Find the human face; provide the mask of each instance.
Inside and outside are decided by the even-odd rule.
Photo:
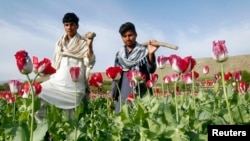
[[[78,26],[79,25],[73,22],[65,22],[64,24],[64,28],[66,33],[68,37],[69,38],[73,38],[76,33],[77,33]]]
[[[129,30],[122,35],[122,39],[126,47],[131,48],[135,47],[136,39],[137,36],[136,33],[135,33],[130,30]]]

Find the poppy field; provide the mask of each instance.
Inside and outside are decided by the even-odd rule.
[[[212,47],[213,58],[217,63],[221,70],[218,74],[214,74],[214,78],[209,78],[205,76],[209,73],[209,66],[204,65],[203,73],[199,74],[195,68],[196,60],[191,56],[181,57],[175,54],[167,56],[157,56],[156,60],[159,71],[163,77],[160,79],[159,74],[151,74],[151,79],[145,82],[140,71],[130,70],[128,77],[131,81],[131,87],[134,87],[136,83],[146,83],[148,88],[148,92],[141,97],[141,93],[131,92],[125,103],[120,104],[121,108],[119,113],[114,113],[114,108],[115,102],[109,91],[104,94],[103,89],[104,85],[103,74],[99,73],[92,73],[89,79],[89,94],[85,96],[80,105],[74,109],[74,117],[70,118],[67,112],[52,105],[46,106],[46,116],[42,123],[36,123],[35,116],[36,111],[40,108],[41,101],[37,96],[42,90],[42,86],[36,80],[37,78],[57,72],[52,66],[49,60],[45,58],[40,61],[34,56],[32,61],[25,50],[19,51],[15,54],[18,68],[21,74],[27,76],[27,81],[23,82],[16,80],[11,80],[8,82],[9,90],[0,92],[0,141],[41,141],[45,140],[62,141],[90,141],[88,140],[99,141],[109,140],[116,141],[208,141],[208,125],[250,125],[250,82],[245,82],[242,76],[243,70],[238,70],[234,72],[228,72],[224,71],[224,63],[228,58],[228,53],[224,40],[214,41]],[[122,72],[121,68],[117,66],[112,66],[107,68],[105,73],[110,81],[119,80]],[[79,68],[73,66],[70,70],[72,81],[77,82],[79,74]],[[164,74],[164,68],[166,65],[170,65],[173,71],[173,74]],[[30,73],[36,73],[35,78],[30,78]],[[153,95],[149,93],[149,89],[153,89]]]

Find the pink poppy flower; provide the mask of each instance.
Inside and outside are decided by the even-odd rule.
[[[152,88],[154,84],[155,83],[151,80],[149,80],[146,82],[146,86],[149,88]]]
[[[246,92],[247,88],[247,86],[246,82],[241,81],[240,83],[239,81],[239,89],[241,90],[238,90],[242,93]]]
[[[151,75],[151,79],[153,82],[154,84],[158,79],[158,74],[154,73],[152,74]]]
[[[166,76],[163,77],[164,83],[166,83],[167,84],[171,82],[171,76],[166,75]]]
[[[225,40],[218,40],[220,41],[215,42],[217,41],[213,41],[213,47],[212,52],[213,50],[212,54],[213,52],[213,58],[218,62],[223,62],[227,60],[228,58],[228,52],[225,44]]]
[[[194,60],[191,56],[188,56],[182,59],[181,57],[174,54],[175,55],[171,55],[168,57],[169,59],[170,64],[173,70],[178,73],[184,73],[189,72],[193,69],[196,64],[195,58]]]
[[[234,80],[238,82],[241,81],[242,78],[241,71],[235,71],[234,76]]]
[[[188,72],[190,73],[182,74],[182,78],[181,76],[183,82],[187,84],[191,84],[193,81],[192,82],[193,78],[192,72]],[[195,80],[199,77],[199,73],[195,71],[194,72],[194,80]]]
[[[73,82],[78,82],[80,77],[80,67],[78,66],[74,67],[71,67],[69,71],[70,71],[71,78]]]
[[[135,82],[136,83],[140,83],[144,82],[145,78],[145,74],[144,76],[139,70],[129,70],[127,74],[128,79]]]
[[[11,93],[14,94],[19,94],[21,91],[22,83],[20,81],[16,80],[9,80],[8,83],[10,90]]]
[[[173,82],[177,82],[179,79],[179,74],[173,73],[175,74],[170,75],[171,81]]]
[[[203,70],[203,74],[208,74],[209,72],[209,68],[210,70],[209,66],[204,66]]]
[[[166,57],[162,55],[163,56],[158,56],[157,59],[157,65],[159,69],[164,69],[167,63],[168,57]]]

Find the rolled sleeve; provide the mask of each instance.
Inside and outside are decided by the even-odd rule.
[[[92,57],[91,58],[85,57],[83,58],[84,62],[84,64],[86,67],[86,78],[88,81],[90,73],[91,70],[94,66],[96,61],[95,56],[96,55],[92,55]]]
[[[96,60],[95,54],[94,56],[93,54],[91,58],[85,57],[84,58],[84,65],[89,68],[92,69],[94,67]]]

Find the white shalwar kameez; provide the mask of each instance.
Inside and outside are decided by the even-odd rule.
[[[42,83],[41,82],[42,88],[42,92],[38,95],[42,100],[45,105],[48,103],[54,105],[59,108],[64,109],[71,109],[75,108],[75,104],[78,106],[82,100],[85,95],[87,83],[89,72],[95,64],[95,58],[94,53],[91,59],[87,57],[88,48],[86,44],[86,40],[80,40],[79,39],[79,33],[74,38],[69,41],[66,40],[66,36],[64,35],[61,40],[61,47],[58,47],[58,42],[56,47],[55,54],[60,54],[60,58],[59,65],[56,71],[56,73],[50,76],[50,79]],[[73,82],[71,78],[70,71],[70,67],[80,66],[80,78],[78,82]],[[77,56],[82,55],[80,59],[72,53],[64,53],[70,50],[75,47],[79,50],[76,51],[82,53]],[[39,114],[44,114],[41,107],[40,111],[36,111],[39,117]],[[53,58],[58,60],[58,56]],[[40,105],[44,107],[44,104]],[[80,41],[80,47],[79,46],[79,41]]]

